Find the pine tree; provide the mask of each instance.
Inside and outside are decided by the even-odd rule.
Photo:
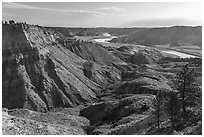
[[[186,113],[186,107],[190,107],[196,104],[196,101],[198,97],[198,89],[195,81],[195,72],[193,68],[190,68],[190,64],[185,64],[187,65],[182,66],[181,70],[176,75],[176,85],[177,89],[179,92],[180,99],[182,104],[183,118],[184,120]]]
[[[157,119],[157,128],[159,132],[160,128],[160,120],[161,116],[163,113],[163,93],[160,91],[158,91],[157,95],[153,103],[153,105],[155,109],[155,112],[154,110],[153,115],[155,115]]]
[[[13,20],[9,20],[9,24],[15,24],[15,21]]]
[[[170,117],[172,128],[173,130],[175,127],[175,120],[180,114],[180,102],[178,98],[178,93],[174,91],[173,91],[171,92],[170,92],[166,98],[165,109],[165,111]]]

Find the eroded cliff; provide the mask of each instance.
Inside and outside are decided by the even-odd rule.
[[[56,41],[57,35],[50,32],[43,28],[42,27],[24,24],[14,24],[10,25],[3,25],[2,46],[2,63],[3,69],[2,74],[3,88],[2,86],[3,96],[3,107],[10,108],[26,108],[43,112],[48,110],[51,108],[60,106],[67,107],[75,106],[90,101],[95,97],[95,93],[100,89],[99,85],[89,79],[84,75],[83,66],[85,60],[65,48]]]

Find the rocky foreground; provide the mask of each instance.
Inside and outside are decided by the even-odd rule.
[[[108,134],[157,134],[156,129],[156,119],[153,114],[154,110],[153,102],[158,92],[161,91],[167,94],[173,91],[173,80],[176,72],[178,72],[181,66],[190,60],[181,61],[171,60],[154,48],[149,48],[133,45],[129,45],[117,48],[105,47],[99,44],[88,41],[78,40],[72,36],[68,37],[58,32],[35,25],[21,24],[2,24],[2,35],[2,101],[3,107],[2,122],[2,133],[11,135],[16,134],[23,134],[30,135],[39,134],[43,135],[48,134]],[[202,125],[200,117],[202,110],[198,106],[193,113],[197,119],[192,120],[195,121],[187,127],[183,127],[180,131],[175,131],[169,130],[170,124],[168,117],[162,116],[162,122],[161,126],[164,130],[158,134],[201,134]],[[197,77],[198,83],[201,83],[202,66],[198,59],[197,63],[192,64],[198,73]]]
[[[49,134],[56,135],[64,135],[71,134],[76,135],[81,134],[81,135],[85,134],[84,129],[90,124],[88,119],[78,116],[65,113],[61,112],[54,112],[42,113],[25,109],[14,109],[9,111],[5,110],[4,110],[2,118],[3,123],[2,124],[2,133],[7,135],[51,135]]]

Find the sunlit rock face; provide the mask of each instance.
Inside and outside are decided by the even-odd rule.
[[[56,40],[57,36],[48,31],[42,27],[24,24],[15,24],[11,25],[3,25],[2,34],[2,64],[3,68],[2,75],[2,82],[3,107],[10,108],[26,108],[39,111],[46,111],[51,108],[59,106],[72,107],[77,105],[82,104],[95,98],[95,92],[99,90],[99,85],[87,78],[84,74],[83,69],[83,65],[85,60],[81,58],[67,49],[60,45]]]

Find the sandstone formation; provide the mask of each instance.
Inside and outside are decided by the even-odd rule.
[[[59,106],[69,107],[78,105],[85,102],[90,101],[95,98],[96,92],[100,89],[99,85],[89,79],[84,75],[83,65],[86,61],[65,48],[56,41],[56,36],[50,32],[41,27],[24,24],[20,25],[12,24],[14,25],[3,25],[3,33],[2,37],[3,41],[2,45],[3,55],[2,63],[3,69],[2,75],[3,81],[2,85],[3,97],[3,107],[10,108],[27,108],[33,110],[41,111],[45,112],[51,108]]]

